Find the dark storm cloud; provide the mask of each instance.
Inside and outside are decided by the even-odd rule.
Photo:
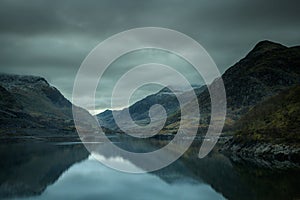
[[[178,0],[150,0],[146,1],[138,0],[107,0],[103,1],[91,0],[83,1],[77,0],[53,1],[33,0],[20,1],[12,0],[2,0],[0,4],[0,71],[21,74],[32,74],[44,76],[54,85],[58,87],[67,97],[71,97],[73,80],[82,61],[85,57],[97,44],[113,34],[135,27],[156,26],[174,29],[182,32],[192,37],[205,47],[215,61],[221,72],[240,59],[260,40],[268,39],[290,46],[299,44],[300,24],[300,14],[299,10],[300,2],[296,0],[285,1],[279,0],[214,0],[192,0],[188,1]],[[110,82],[111,77],[107,76],[107,82]]]

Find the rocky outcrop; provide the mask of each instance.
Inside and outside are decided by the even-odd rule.
[[[230,138],[219,150],[224,153],[228,153],[231,158],[235,161],[246,161],[251,162],[259,166],[267,167],[272,168],[287,168],[300,167],[300,148],[298,145],[282,144],[275,144],[263,142],[256,142],[240,143]]]

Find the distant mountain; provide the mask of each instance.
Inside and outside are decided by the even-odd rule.
[[[160,104],[164,107],[169,118],[179,110],[179,103],[176,97],[176,94],[172,92],[169,88],[165,87],[158,92],[154,94],[148,96],[130,106],[129,108],[126,108],[120,111],[114,111],[117,116],[121,116],[125,111],[129,109],[132,118],[136,123],[141,125],[150,123],[149,112],[150,107],[156,104]],[[97,115],[97,117],[101,126],[116,131],[120,131],[114,120],[111,110],[107,110]],[[194,86],[195,93],[199,95],[205,88],[200,86]],[[185,91],[176,91],[177,95],[184,95]],[[171,121],[167,121],[167,125],[173,122]]]
[[[49,85],[49,84],[44,78],[35,76],[26,76],[6,74],[0,74],[0,110],[1,114],[0,119],[0,132],[11,133],[22,132],[23,130],[44,128],[51,129],[70,130],[74,131],[75,130],[72,118],[72,104],[54,87]],[[86,112],[82,108],[81,111]]]

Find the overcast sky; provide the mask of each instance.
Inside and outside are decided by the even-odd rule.
[[[208,51],[222,73],[246,54],[258,41],[267,39],[281,43],[288,46],[299,45],[300,25],[300,1],[292,0],[193,0],[186,1],[180,0],[121,0],[117,1],[111,0],[99,1],[53,0],[49,1],[35,0],[18,1],[14,0],[1,0],[0,5],[0,71],[8,73],[40,75],[46,78],[50,83],[58,88],[67,98],[71,100],[73,83],[76,73],[86,55],[100,42],[112,35],[125,30],[138,27],[155,26],[173,29],[184,33],[196,40]],[[144,57],[139,54],[118,62],[120,66],[133,62],[137,59],[143,60]],[[108,73],[105,79],[109,82],[114,79],[115,73]],[[97,109],[105,109],[107,106],[104,94],[102,104]],[[161,60],[164,54],[159,54],[155,59]],[[176,61],[171,59],[169,63],[181,63]],[[149,55],[146,55],[145,60],[149,61]],[[194,76],[193,83],[197,83]]]

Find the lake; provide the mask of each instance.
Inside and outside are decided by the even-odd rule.
[[[0,154],[2,160],[0,166],[0,198],[29,199],[110,199],[114,200],[121,199],[138,200],[145,199],[154,200],[201,199],[300,199],[300,170],[295,168],[274,168],[266,163],[250,163],[219,153],[216,149],[203,159],[196,158],[199,146],[195,145],[190,148],[188,152],[178,160],[167,167],[154,172],[139,174],[132,174],[116,171],[105,166],[96,159],[107,159],[130,168],[138,168],[140,167],[125,158],[108,158],[98,153],[90,154],[79,141],[48,141],[33,139],[24,139],[18,142],[1,141]],[[166,141],[156,140],[137,142],[128,138],[116,138],[115,143],[124,148],[145,151],[155,149]]]

